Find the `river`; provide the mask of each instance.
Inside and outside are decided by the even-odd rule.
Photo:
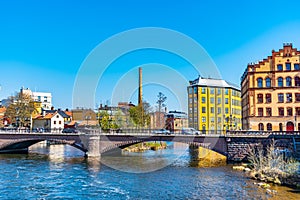
[[[102,156],[101,160],[85,159],[83,153],[72,147],[65,145],[54,145],[38,144],[30,148],[30,153],[26,155],[17,154],[13,155],[8,155],[4,154],[0,155],[0,169],[1,173],[0,182],[0,199],[108,199],[112,200],[133,199],[211,199],[215,200],[220,199],[278,199],[282,200],[287,199],[300,199],[300,194],[292,189],[286,187],[272,186],[271,190],[276,190],[277,194],[270,194],[264,189],[258,187],[253,180],[247,178],[243,172],[233,171],[230,165],[222,167],[208,168],[195,168],[189,166],[190,158],[189,151],[185,148],[177,148],[176,145],[171,145],[168,149],[159,151],[149,151],[142,153],[115,153]]]

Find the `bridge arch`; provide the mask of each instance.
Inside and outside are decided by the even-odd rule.
[[[72,146],[77,149],[85,153],[88,151],[86,149],[82,147],[82,145],[75,142],[65,140],[49,139],[51,140],[39,139],[18,139],[20,140],[16,140],[6,141],[6,142],[1,144],[0,148],[0,153],[13,152],[24,152],[25,150],[27,151],[29,147],[33,145],[43,141],[58,142],[62,144],[66,144]]]

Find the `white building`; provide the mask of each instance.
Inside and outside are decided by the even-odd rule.
[[[64,126],[64,117],[58,112],[54,112],[56,113],[49,113],[43,116],[44,115],[39,116],[34,119],[33,120],[33,129],[38,129],[42,128],[46,130],[46,131],[55,130],[63,130]]]
[[[32,97],[34,101],[37,101],[42,103],[42,107],[43,109],[47,109],[47,110],[51,109],[52,105],[52,95],[51,93],[39,92],[32,92]]]
[[[42,104],[42,108],[48,110],[50,110],[52,106],[52,95],[51,93],[39,92],[33,92],[28,88],[24,89],[26,88],[21,88],[20,92],[27,95],[30,95],[33,100],[39,102],[43,103]]]

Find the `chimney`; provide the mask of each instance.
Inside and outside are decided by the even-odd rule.
[[[142,105],[142,69],[143,68],[139,67],[139,84],[138,99],[138,105]]]

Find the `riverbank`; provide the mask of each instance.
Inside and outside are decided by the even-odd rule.
[[[145,143],[141,143],[130,146],[123,149],[124,151],[133,152],[143,152],[148,150],[152,150],[154,151],[164,149],[168,148],[167,147],[167,146],[166,142],[143,142]]]
[[[244,171],[247,175],[250,178],[256,180],[260,182],[276,184],[277,185],[281,185],[299,189],[299,193],[300,191],[300,174],[298,173],[291,174],[283,171],[276,170],[268,170],[268,169],[257,171],[255,169],[251,169],[251,165],[247,164],[243,164],[239,166],[233,166],[233,169],[236,170]],[[267,184],[259,183],[258,185],[264,188],[268,188],[270,186]]]

